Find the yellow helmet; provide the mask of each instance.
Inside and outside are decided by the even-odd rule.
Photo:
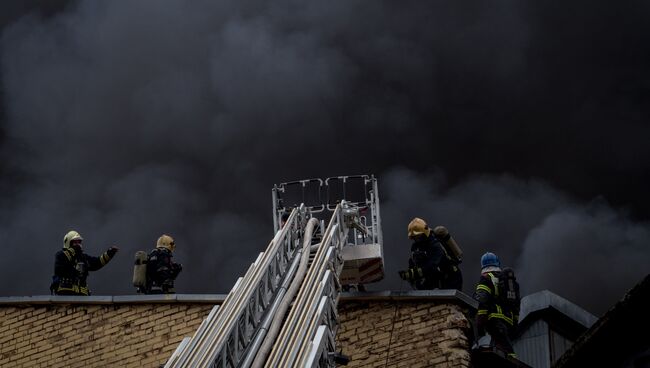
[[[408,237],[413,238],[419,235],[424,234],[428,237],[431,231],[425,221],[421,219],[416,217],[409,223],[408,228]]]
[[[164,234],[163,235],[159,237],[156,247],[159,248],[164,248],[169,250],[173,252],[175,249],[175,245],[174,240],[171,236]]]
[[[72,230],[73,231],[70,231],[64,236],[63,241],[63,248],[69,248],[72,240],[83,240],[83,239],[80,234],[76,231]]]

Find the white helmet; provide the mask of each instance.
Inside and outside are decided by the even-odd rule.
[[[83,240],[83,239],[80,234],[76,231],[72,230],[73,231],[70,231],[64,236],[63,241],[63,248],[70,248],[70,245],[71,241],[76,240]]]

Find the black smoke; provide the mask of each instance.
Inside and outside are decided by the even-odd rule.
[[[469,291],[479,254],[488,248],[501,253],[505,262],[516,265],[526,291],[549,288],[600,313],[649,269],[634,260],[647,258],[649,199],[644,194],[649,177],[648,119],[650,83],[648,5],[641,3],[602,5],[591,2],[528,4],[519,3],[324,2],[98,1],[65,4],[44,12],[42,4],[31,10],[14,10],[2,29],[1,53],[2,113],[0,135],[1,234],[5,242],[1,271],[14,281],[0,285],[3,296],[47,293],[53,255],[67,229],[77,229],[84,235],[88,252],[97,254],[112,243],[123,249],[114,263],[90,277],[95,294],[129,293],[131,257],[135,250],[150,248],[163,231],[177,237],[178,259],[186,265],[178,286],[182,292],[225,293],[272,237],[269,190],[273,183],[302,178],[361,173],[377,173],[384,201],[385,250],[392,260],[406,257],[405,223],[415,214],[448,226],[466,249],[465,278]],[[606,297],[595,301],[582,289],[603,269],[616,273],[607,279]],[[400,266],[390,261],[387,280],[378,287],[399,287],[393,272]],[[570,275],[578,285],[561,282]]]
[[[479,276],[481,255],[487,251],[496,253],[503,264],[514,268],[521,285],[523,295],[542,290],[548,289],[577,303],[593,313],[602,313],[628,289],[648,273],[650,223],[632,221],[626,211],[613,209],[602,197],[588,202],[577,201],[565,193],[537,180],[522,180],[509,175],[479,175],[451,187],[444,174],[439,172],[427,175],[419,175],[404,169],[395,169],[384,175],[382,216],[385,238],[385,259],[390,260],[402,260],[410,245],[406,238],[406,225],[414,215],[424,218],[432,225],[443,224],[448,228],[463,250],[464,290],[470,293]],[[406,266],[406,260],[400,262],[387,262],[386,267],[390,276]],[[387,285],[399,285],[394,282],[387,281]]]

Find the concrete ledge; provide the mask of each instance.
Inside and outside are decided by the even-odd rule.
[[[213,304],[218,305],[222,304],[227,295],[223,294],[162,294],[160,295],[132,295],[110,296],[51,296],[47,295],[37,296],[9,297],[0,297],[0,307],[11,305],[73,304],[118,304],[177,303],[200,304]],[[340,294],[340,302],[391,301],[437,301],[451,302],[461,306],[475,309],[479,306],[475,300],[458,290],[450,289],[446,290],[391,291],[353,292],[344,292]]]
[[[5,304],[50,304],[52,300],[52,296],[48,295],[44,295],[40,296],[34,296],[12,297],[0,297],[0,305]]]
[[[117,304],[131,304],[135,303],[139,304],[146,303],[172,303],[177,301],[177,294],[158,294],[154,295],[135,295],[113,296],[113,302]]]
[[[177,301],[180,303],[203,303],[222,304],[228,294],[177,294]]]
[[[55,304],[126,304],[161,303],[178,303],[201,304],[221,304],[227,295],[220,294],[162,294],[160,295],[134,295],[112,296],[51,296],[47,295],[37,296],[11,297],[0,297],[0,306],[15,305],[32,305]]]
[[[62,304],[112,304],[112,296],[90,296],[86,297],[70,296],[51,296],[51,303]]]
[[[227,295],[223,294],[159,294],[157,295],[136,295],[114,296],[113,299],[113,303],[118,304],[132,304],[155,303],[186,303],[209,304],[222,304]]]
[[[426,301],[433,301],[438,300],[448,302],[452,302],[463,307],[468,307],[474,309],[478,309],[478,302],[462,292],[454,289],[437,289],[435,290],[421,290],[399,291],[382,291],[360,292],[343,292],[340,296],[340,302],[362,301],[415,301],[419,300]]]

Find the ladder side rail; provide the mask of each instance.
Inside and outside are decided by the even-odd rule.
[[[248,310],[248,304],[254,291],[253,287],[256,282],[250,281],[256,279],[256,273],[251,271],[251,277],[247,279],[243,286],[242,294],[240,292],[229,306],[230,308],[221,316],[222,318],[215,323],[215,334],[206,339],[206,343],[202,350],[202,353],[192,362],[192,366],[207,366],[212,359],[209,357],[213,356],[217,346],[220,345],[226,350],[232,352],[235,343],[239,338],[240,327],[239,323],[241,316],[246,314]],[[224,354],[224,361],[228,358],[229,354]],[[257,267],[254,271],[258,271],[263,267]]]
[[[296,248],[297,233],[299,233],[298,210],[294,209],[287,222],[274,241],[270,252],[266,252],[266,256],[261,262],[261,266],[256,269],[251,280],[245,286],[245,290],[238,302],[241,303],[226,320],[221,326],[220,330],[223,331],[212,343],[207,353],[199,362],[199,366],[208,366],[220,361],[227,365],[229,361],[234,365],[242,358],[241,354],[246,346],[251,342],[251,335],[261,320],[261,315],[268,306],[254,305],[252,309],[262,311],[251,318],[245,314],[251,312],[250,304],[257,302],[253,296],[265,285],[261,281],[266,277],[271,277],[275,284],[272,290],[273,294],[279,286],[282,278],[280,275],[267,275],[274,272],[272,261],[277,257],[279,251],[283,264],[282,271],[286,272],[293,252]],[[244,324],[253,323],[240,331],[237,324],[240,320]]]
[[[306,368],[334,368],[336,366],[330,357],[329,352],[335,351],[335,339],[324,326],[320,326],[311,345],[310,355],[307,360],[307,364],[302,365]]]
[[[306,356],[305,361],[299,365],[306,368],[313,368],[317,367],[324,368],[332,368],[337,367],[330,355],[330,353],[335,352],[336,346],[334,335],[325,325],[319,325],[313,340],[309,345],[309,352]]]
[[[291,367],[295,366],[304,344],[311,340],[312,336],[308,335],[313,329],[309,327],[314,325],[314,318],[318,315],[318,311],[321,297],[327,285],[321,281],[311,290],[306,308],[303,309],[299,315],[299,319],[291,335],[281,359],[281,366]],[[333,254],[330,246],[329,254]],[[326,274],[330,271],[327,269]]]
[[[343,261],[340,255],[341,250],[347,240],[346,228],[341,228],[338,236],[333,239],[332,248],[336,250],[332,257],[328,258],[328,270],[322,281],[328,286],[323,289],[322,300],[326,302],[312,321],[319,323],[321,325],[312,325],[308,336],[316,336],[318,329],[324,328],[329,336],[334,336],[338,327],[338,315],[336,310],[338,302],[340,287],[338,281],[338,277],[342,271]],[[323,346],[327,341],[321,338],[321,343],[306,346],[321,350],[318,350],[324,354],[311,354],[312,351],[303,348],[301,354],[300,365],[306,367],[325,362],[329,367],[334,365],[329,359],[329,352],[334,352],[335,345],[332,342],[331,346]]]
[[[207,329],[211,326],[214,319],[219,308],[216,304],[212,309],[209,314],[202,322],[192,337],[188,337],[189,340],[187,342],[184,346],[179,345],[172,355],[168,360],[164,367],[165,368],[170,368],[174,367],[177,361],[184,357],[186,353],[195,348],[199,341],[205,334]]]
[[[310,250],[316,228],[320,225],[318,219],[312,217],[306,222],[302,241],[302,247],[298,249],[295,258],[295,267],[293,264],[289,274],[285,277],[283,284],[276,297],[270,310],[267,314],[255,337],[255,341],[252,343],[248,353],[241,366],[243,368],[261,368],[267,359],[281,329],[292,301],[294,300],[307,272],[309,263]]]
[[[318,362],[322,357],[320,353],[314,355],[314,348],[318,351],[325,348],[325,356],[329,352],[334,352],[335,345],[332,342],[331,347],[320,346],[317,340],[317,331],[324,328],[330,336],[335,336],[338,326],[338,314],[336,310],[338,301],[338,294],[336,282],[334,273],[329,273],[327,280],[323,280],[328,286],[323,290],[324,294],[321,298],[323,302],[322,308],[319,308],[318,314],[315,319],[316,326],[312,327],[313,331],[309,334],[314,336],[310,344],[305,347],[309,350],[303,351],[300,366],[312,366]],[[326,344],[327,340],[323,340],[319,343]]]
[[[325,255],[328,243],[332,236],[334,227],[337,226],[336,221],[341,209],[337,207],[327,228],[324,233],[322,241],[318,248],[317,252],[312,264],[307,273],[301,285],[300,289],[291,309],[288,317],[267,360],[266,366],[270,366],[268,362],[274,362],[279,365],[279,358],[287,347],[287,340],[291,338],[291,334],[299,318],[296,316],[305,308],[306,300],[306,295],[312,287],[315,281],[314,275],[316,271],[316,266]]]
[[[326,251],[334,233],[333,231],[338,225],[338,220],[340,212],[340,207],[337,207],[327,228],[325,231],[322,242],[317,251],[313,262],[301,286],[300,290],[289,315],[272,350],[266,365],[269,366],[269,362],[274,362],[275,365],[270,365],[276,367],[280,362],[280,357],[284,355],[284,351],[288,348],[288,341],[292,336],[296,328],[296,325],[300,319],[300,314],[306,307],[309,298],[308,295],[312,290],[318,279],[318,271],[316,266],[325,262],[323,260],[326,255]]]
[[[372,180],[373,186],[373,190],[371,196],[372,219],[373,223],[374,235],[376,243],[383,247],[383,236],[381,228],[381,220],[380,211],[379,196],[377,180],[373,175]]]
[[[296,344],[296,340],[301,327],[303,325],[311,310],[317,307],[312,301],[319,290],[312,288],[303,290],[303,300],[296,300],[288,317],[283,328],[281,339],[278,339],[274,345],[272,353],[267,361],[266,366],[277,367],[281,366],[287,360],[287,356]]]
[[[305,364],[306,357],[310,351],[310,347],[319,326],[324,326],[329,330],[330,330],[327,319],[329,313],[332,307],[332,300],[330,299],[328,289],[331,289],[333,274],[329,269],[324,276],[321,282],[322,287],[320,288],[318,298],[318,309],[309,318],[309,322],[305,327],[304,338],[300,343],[296,350],[299,353],[295,360],[300,366]]]
[[[265,336],[265,332],[258,331],[254,338],[242,363],[242,367],[247,367],[251,365],[252,361],[255,357],[255,354],[261,345]],[[288,287],[287,283],[281,287],[280,291],[274,300],[260,328],[267,329],[271,319],[272,319],[284,296]],[[289,269],[287,281],[292,278],[297,269],[300,262],[300,260],[297,256]]]
[[[328,303],[327,297],[322,296],[318,301],[318,307],[315,312],[311,317],[306,331],[308,335],[306,337],[297,348],[296,350],[298,354],[295,358],[295,363],[291,366],[304,366],[306,359],[311,351],[312,344],[318,330],[320,326],[324,326],[327,330],[326,326],[320,324],[319,317],[322,313]],[[323,282],[323,288],[325,285]],[[309,336],[311,335],[313,331],[313,335]]]
[[[337,208],[331,220],[323,240],[325,245],[330,245],[325,257],[319,257],[325,248],[321,247],[310,272],[310,282],[303,286],[304,290],[310,291],[306,294],[305,305],[312,306],[318,303],[318,299],[322,294],[323,287],[319,287],[322,282],[325,273],[336,270],[337,276],[342,267],[342,260],[339,255],[339,253],[343,240],[347,238],[347,227],[339,226],[343,223],[341,208],[347,204],[343,201]],[[299,318],[300,323],[292,325],[291,340],[279,343],[283,348],[283,353],[279,355],[282,363],[286,366],[291,366],[297,353],[302,347],[307,339],[313,337],[304,335],[316,330],[314,325],[310,330],[308,321],[313,321],[313,314],[307,315],[314,312],[310,309],[298,306],[294,310],[305,311]],[[331,267],[335,263],[341,265],[341,267]],[[278,357],[275,357],[273,363],[277,363]]]
[[[221,325],[221,321],[229,314],[232,309],[236,307],[235,299],[238,298],[245,284],[252,273],[251,271],[255,268],[256,263],[252,263],[244,277],[239,278],[235,288],[233,288],[224,301],[221,307],[212,320],[211,324],[205,329],[204,333],[198,336],[199,338],[191,349],[186,349],[186,352],[173,367],[184,367],[193,364],[205,354],[211,343],[219,333],[219,326]],[[258,257],[258,259],[261,257],[261,253]]]
[[[327,272],[323,276],[322,282],[324,286],[319,297],[324,304],[319,309],[316,315],[312,318],[313,322],[307,335],[310,341],[314,336],[319,325],[326,327],[331,335],[335,335],[338,325],[338,314],[336,310],[338,301],[340,286],[338,282],[338,272],[332,268],[337,266],[333,263],[329,263]],[[301,357],[298,361],[303,365],[307,351],[303,351]]]
[[[260,270],[262,260],[258,259],[254,264],[254,268],[250,270],[251,272],[247,274],[242,283],[243,284],[240,292],[234,295],[231,303],[229,303],[228,308],[224,313],[220,315],[220,319],[215,322],[214,334],[207,339],[200,355],[197,359],[198,362],[205,362],[206,357],[209,356],[210,350],[214,348],[215,342],[225,339],[228,348],[232,350],[233,344],[237,340],[239,331],[237,323],[240,314],[246,312],[246,301],[251,292],[251,288],[254,283],[251,281]],[[233,326],[228,331],[223,328],[224,325]],[[259,257],[263,257],[262,253]]]
[[[191,340],[191,337],[184,337],[170,357],[164,367],[164,368],[168,368],[172,366],[178,359],[179,357],[185,350],[188,346]]]
[[[202,331],[197,330],[188,347],[179,358],[177,362],[173,366],[174,368],[187,366],[188,362],[196,358],[197,354],[202,354],[202,351],[205,350],[208,342],[216,333],[215,331],[218,327],[219,318],[225,313],[224,310],[228,308],[232,308],[232,301],[236,294],[241,291],[241,287],[244,282],[244,277],[240,277],[235,284],[227,296],[219,309],[212,318],[210,318],[208,323]],[[254,262],[249,268],[247,273],[248,275],[250,271],[254,266]]]
[[[294,209],[284,229],[277,233],[266,252],[260,254],[255,263],[251,266],[241,282],[241,286],[232,291],[225,300],[217,317],[214,321],[209,333],[205,334],[200,346],[195,346],[193,350],[189,351],[188,358],[181,361],[179,367],[188,366],[207,366],[207,358],[214,355],[217,347],[223,347],[228,342],[232,343],[233,339],[237,337],[236,323],[241,314],[250,311],[247,307],[255,290],[255,286],[260,286],[260,280],[269,268],[269,264],[280,248],[284,251],[290,249],[297,232],[298,209]],[[291,229],[297,231],[289,231]]]

